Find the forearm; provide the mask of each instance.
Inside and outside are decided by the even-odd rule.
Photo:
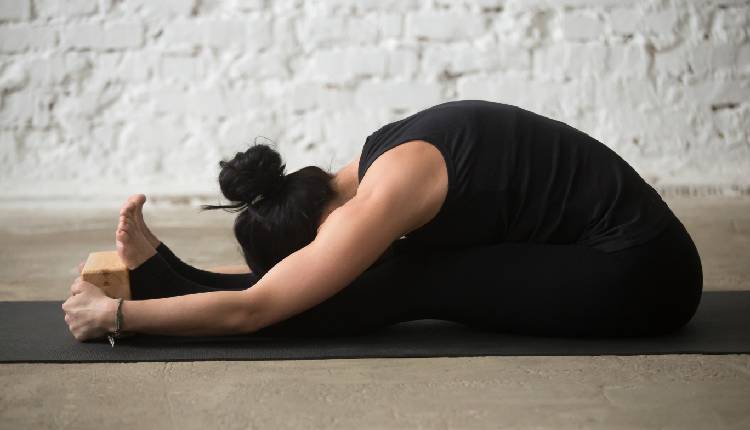
[[[182,336],[225,335],[248,333],[255,331],[253,307],[244,291],[216,291],[218,292],[199,293],[173,297],[143,300],[124,301],[122,305],[123,323],[122,331],[153,334]],[[115,327],[109,327],[113,331]]]

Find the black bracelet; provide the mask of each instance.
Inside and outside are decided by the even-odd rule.
[[[115,325],[115,331],[107,336],[109,340],[112,347],[114,347],[115,342],[114,339],[120,338],[122,335],[121,328],[123,324],[122,304],[124,299],[119,297],[118,304],[116,312]]]

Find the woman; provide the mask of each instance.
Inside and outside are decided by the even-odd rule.
[[[222,274],[203,271],[184,264],[150,233],[142,218],[143,195],[134,197],[124,205],[116,234],[117,249],[131,272],[133,299],[123,302],[124,331],[173,335],[217,335],[247,333],[313,335],[364,333],[399,321],[427,318],[447,319],[486,329],[527,334],[571,336],[629,336],[667,333],[684,325],[694,315],[702,293],[702,270],[699,254],[683,225],[656,192],[626,162],[605,145],[570,126],[514,106],[477,100],[442,103],[384,126],[367,137],[359,157],[333,175],[311,165],[286,176],[279,154],[265,145],[255,145],[228,162],[221,162],[220,187],[230,205],[205,207],[238,210],[234,231],[252,274]],[[79,278],[71,287],[72,295],[63,305],[70,330],[79,341],[94,338],[114,330],[116,302]]]

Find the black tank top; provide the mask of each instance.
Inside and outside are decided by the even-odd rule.
[[[447,167],[449,187],[446,200],[434,219],[404,236],[410,244],[444,247],[485,245],[503,242],[525,242],[559,244],[579,244],[612,252],[645,242],[663,230],[674,215],[655,190],[639,176],[635,170],[610,148],[585,133],[563,123],[511,105],[479,100],[466,100],[442,103],[386,125],[369,135],[363,146],[358,168],[360,182],[370,165],[384,152],[402,143],[414,140],[424,140],[435,146],[443,155]]]

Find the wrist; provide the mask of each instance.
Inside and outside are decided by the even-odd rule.
[[[118,305],[118,299],[107,298],[107,301],[105,307],[105,311],[102,317],[101,325],[107,332],[111,333],[115,331],[116,327],[116,316]]]

